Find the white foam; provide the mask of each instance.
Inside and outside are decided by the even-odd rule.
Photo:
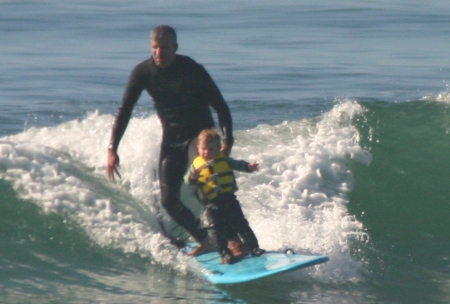
[[[136,252],[154,257],[158,262],[171,264],[184,271],[189,260],[175,251],[159,233],[150,202],[159,193],[153,177],[153,170],[157,165],[161,132],[159,121],[155,116],[132,119],[119,148],[122,178],[116,186],[108,181],[105,174],[106,154],[113,116],[93,113],[83,120],[73,121],[49,128],[32,128],[20,134],[0,139],[0,177],[10,181],[21,196],[34,202],[41,207],[43,211],[60,213],[77,221],[97,244],[120,248],[126,252]],[[260,162],[260,171],[251,174],[237,173],[239,190],[237,194],[245,213],[263,248],[273,250],[290,248],[303,253],[325,254],[331,257],[330,262],[311,270],[311,274],[324,279],[355,278],[358,263],[352,259],[350,252],[351,239],[355,237],[366,238],[362,225],[348,213],[346,206],[348,202],[347,193],[352,189],[352,176],[346,165],[350,157],[366,164],[370,163],[371,155],[359,146],[359,135],[350,120],[365,110],[357,103],[346,101],[335,106],[331,111],[316,119],[288,122],[275,126],[261,125],[251,130],[235,132],[236,140],[232,157]]]
[[[289,247],[299,252],[329,255],[332,261],[322,266],[320,276],[327,277],[333,273],[332,277],[354,275],[345,272],[354,268],[354,262],[350,255],[350,238],[356,236],[362,239],[366,237],[361,224],[353,217],[348,215],[347,209],[348,199],[346,195],[352,188],[352,176],[346,165],[349,158],[355,159],[365,164],[369,164],[372,156],[359,146],[359,135],[357,129],[351,123],[353,116],[365,112],[361,106],[351,101],[347,101],[335,106],[330,112],[315,120],[288,122],[275,126],[262,125],[239,136],[232,155],[260,162],[260,171],[251,175],[239,174],[238,183],[240,187],[238,194],[247,216],[258,237],[262,247],[273,249],[284,249]],[[335,269],[343,269],[338,275]]]
[[[446,83],[447,91],[438,93],[439,94],[433,94],[425,96],[424,95],[421,99],[425,101],[433,101],[448,104],[450,103],[450,98],[449,85],[447,84]]]

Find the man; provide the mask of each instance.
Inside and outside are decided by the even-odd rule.
[[[109,179],[114,181],[116,175],[120,176],[119,169],[119,158],[117,151],[120,142],[131,116],[133,108],[143,90],[146,90],[153,100],[163,131],[159,163],[159,173],[162,205],[173,219],[190,233],[201,246],[192,254],[196,255],[214,249],[205,229],[200,227],[200,222],[187,207],[183,205],[180,199],[180,192],[183,181],[183,177],[189,163],[188,150],[197,148],[193,142],[201,130],[215,126],[210,107],[217,112],[220,126],[224,140],[222,149],[228,156],[233,145],[232,126],[232,120],[230,111],[218,88],[203,66],[197,63],[189,57],[176,54],[178,47],[176,33],[172,27],[163,25],[153,29],[150,35],[152,57],[138,64],[132,71],[118,112],[113,126],[110,144],[108,148],[107,171]]]

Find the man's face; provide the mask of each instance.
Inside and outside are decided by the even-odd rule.
[[[151,39],[151,49],[153,58],[156,65],[162,68],[165,68],[171,65],[175,60],[175,55],[177,48],[177,44],[170,40],[166,39],[161,39],[157,40]]]

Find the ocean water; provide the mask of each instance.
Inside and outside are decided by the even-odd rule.
[[[450,184],[450,94],[448,84],[450,80],[450,4],[444,0],[350,1],[179,1],[84,1],[80,0],[4,1],[0,1],[0,106],[0,303],[446,303],[450,302],[450,233],[448,229]],[[129,73],[135,65],[150,56],[149,31],[162,23],[176,27],[180,46],[178,53],[188,55],[206,67],[226,98],[233,116],[236,141],[232,156],[261,163],[259,173],[237,175],[241,205],[263,248],[274,251],[291,248],[300,253],[329,255],[329,263],[244,284],[215,286],[201,279],[195,262],[172,247],[162,235],[156,220],[159,190],[155,173],[161,136],[160,125],[147,93],[143,93],[119,149],[122,179],[113,184],[106,178],[106,150],[112,125]],[[187,189],[183,189],[183,199],[197,214],[201,210]],[[163,221],[176,234],[187,238],[164,214]]]

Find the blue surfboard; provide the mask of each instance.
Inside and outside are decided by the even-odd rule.
[[[213,284],[233,284],[246,282],[285,272],[291,271],[307,267],[326,262],[330,259],[326,256],[314,255],[305,255],[292,253],[276,252],[267,252],[257,258],[247,254],[243,259],[236,263],[232,264],[220,264],[221,257],[218,252],[210,252],[196,257],[197,261],[203,269],[200,274],[202,276]],[[194,244],[188,244],[186,253],[193,249]]]

